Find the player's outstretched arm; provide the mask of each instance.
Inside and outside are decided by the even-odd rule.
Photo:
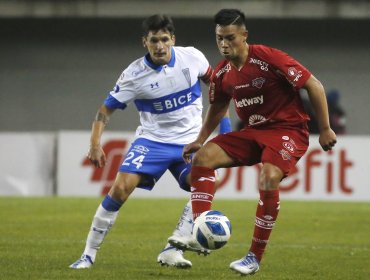
[[[88,153],[88,157],[95,167],[103,167],[106,162],[106,156],[101,146],[101,137],[103,133],[105,126],[108,124],[110,115],[115,111],[109,108],[104,105],[102,105],[99,109],[97,113],[93,122],[92,127],[90,141],[90,145]]]
[[[320,133],[319,142],[323,149],[323,150],[327,151],[332,149],[336,143],[336,135],[330,126],[328,109],[325,92],[324,88],[319,80],[318,80],[312,75],[306,82],[304,86],[308,93],[309,98],[314,110],[317,117],[318,124]]]

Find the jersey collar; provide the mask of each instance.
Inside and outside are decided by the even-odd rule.
[[[149,53],[147,53],[144,58],[144,61],[146,65],[147,65],[154,70],[157,70],[155,71],[160,72],[162,70],[163,66],[164,65],[159,65],[152,63],[149,59]],[[166,64],[170,67],[174,67],[176,59],[175,54],[174,48],[172,46],[171,51],[171,58],[168,64]]]

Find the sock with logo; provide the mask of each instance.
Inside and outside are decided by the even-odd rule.
[[[89,233],[87,239],[85,248],[83,254],[90,256],[93,262],[95,261],[97,251],[100,249],[100,245],[102,244],[105,237],[108,232],[113,225],[117,217],[120,208],[123,204],[113,200],[108,194],[99,206],[97,210],[93,219]]]
[[[196,166],[192,166],[191,177],[191,198],[193,214],[193,221],[202,213],[211,209],[212,202],[215,191],[215,170],[206,167]]]
[[[182,236],[190,236],[192,232],[193,221],[192,220],[192,209],[191,200],[189,200],[185,206],[179,220],[173,233],[173,235]]]
[[[260,190],[260,199],[257,207],[255,225],[251,248],[250,246],[250,251],[254,253],[259,261],[261,261],[263,255],[271,232],[275,224],[278,214],[280,207],[279,194],[279,190],[275,190],[265,191]]]
[[[192,211],[191,200],[189,200],[185,206],[176,226],[176,227],[172,234],[174,236],[185,236],[190,237],[192,233],[193,222],[192,215]],[[165,249],[171,246],[168,242],[165,247]]]

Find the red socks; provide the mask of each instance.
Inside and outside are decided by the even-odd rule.
[[[215,185],[216,179],[214,170],[206,167],[196,166],[192,166],[191,177],[191,197],[193,216],[194,221],[202,212],[207,211],[211,209],[212,202],[215,190]]]
[[[261,261],[266,246],[271,232],[275,224],[279,210],[280,206],[279,195],[279,190],[261,191],[260,189],[260,199],[257,207],[255,224],[253,237],[251,246],[250,251],[254,253],[259,261]]]

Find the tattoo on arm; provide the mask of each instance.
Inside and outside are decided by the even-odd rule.
[[[104,125],[107,125],[109,121],[109,117],[107,115],[103,114],[100,112],[98,112],[95,117],[95,121],[99,121],[103,122]]]

